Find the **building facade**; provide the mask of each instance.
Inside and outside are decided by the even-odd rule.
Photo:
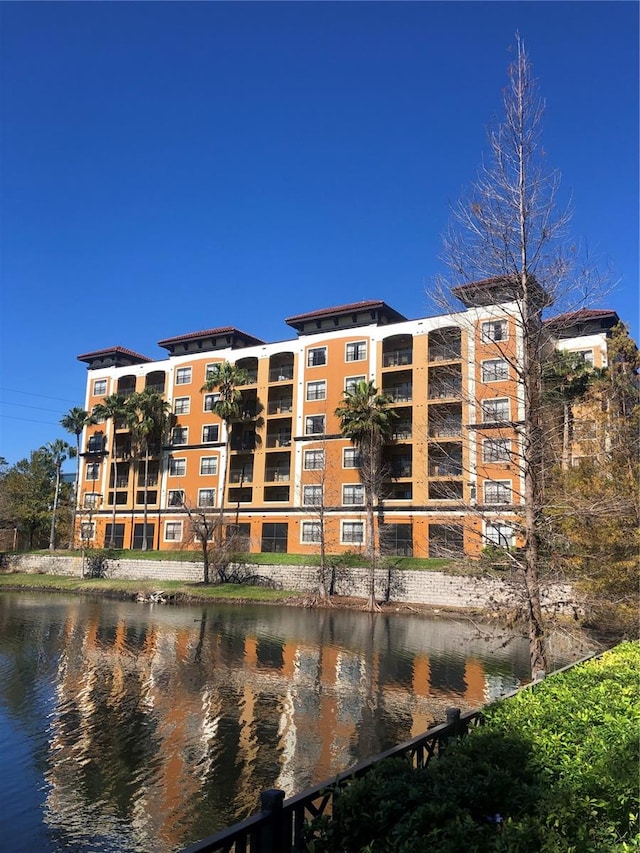
[[[246,550],[317,554],[321,537],[329,554],[366,549],[364,490],[359,477],[357,450],[341,434],[335,410],[358,380],[372,380],[395,412],[393,439],[385,448],[385,481],[377,511],[381,551],[388,554],[418,556],[478,555],[486,544],[517,545],[516,523],[523,489],[519,451],[523,404],[517,369],[522,347],[517,300],[507,301],[502,283],[492,280],[457,289],[462,308],[456,313],[410,320],[382,301],[371,300],[298,315],[285,320],[296,336],[270,344],[230,326],[160,340],[168,355],[156,361],[121,347],[98,350],[77,357],[89,366],[85,406],[89,412],[111,394],[126,396],[146,388],[161,393],[172,409],[172,427],[165,443],[155,448],[146,472],[125,423],[101,422],[85,429],[78,497],[78,536],[98,548],[109,542],[115,501],[116,516],[115,539],[119,548],[141,547],[146,490],[148,547],[161,550],[196,548],[187,511],[217,513],[226,469],[225,520],[245,539]],[[242,387],[242,419],[228,431],[213,411],[217,394],[202,390],[213,364],[226,361],[245,369],[250,381]],[[550,334],[562,347],[590,353],[596,367],[606,363],[606,333],[617,318],[614,312],[593,312],[580,326],[574,315]]]

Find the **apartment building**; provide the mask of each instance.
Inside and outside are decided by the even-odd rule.
[[[524,404],[514,368],[521,351],[518,304],[503,280],[492,279],[456,289],[460,312],[410,320],[382,301],[370,300],[288,317],[292,338],[270,343],[232,327],[215,328],[158,341],[166,356],[154,360],[122,347],[103,349],[77,356],[89,367],[85,405],[89,411],[108,394],[128,395],[147,388],[161,393],[170,405],[175,420],[165,445],[156,447],[146,475],[147,539],[154,550],[196,548],[185,505],[195,511],[217,513],[226,469],[225,516],[254,552],[318,553],[322,532],[328,553],[365,549],[367,543],[363,487],[360,481],[357,450],[341,434],[335,411],[345,392],[361,379],[372,380],[395,412],[393,440],[385,447],[385,483],[377,511],[382,553],[421,556],[477,555],[486,544],[516,545],[514,524],[523,490],[517,458]],[[116,505],[115,539],[120,548],[142,546],[145,465],[135,456],[126,424],[107,422],[86,428],[79,495],[78,534],[97,547],[108,543]],[[212,365],[225,360],[245,369],[250,381],[241,388],[243,419],[227,431],[213,411],[216,395],[202,390]],[[565,348],[591,349],[593,364],[601,365],[606,357],[606,334],[617,319],[615,312],[596,312],[579,320],[575,314],[551,331]]]

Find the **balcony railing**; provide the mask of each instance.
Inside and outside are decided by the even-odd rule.
[[[269,381],[272,382],[291,381],[293,378],[293,365],[289,366],[283,366],[269,369]]]
[[[290,398],[269,401],[267,410],[269,415],[291,413],[293,408],[293,400]]]
[[[391,465],[391,476],[394,478],[410,478],[412,475],[412,466],[411,462],[402,461],[404,462],[393,462]]]
[[[437,399],[457,397],[460,396],[462,387],[461,382],[451,382],[453,383],[439,384],[430,383],[428,395],[429,399]]]
[[[231,469],[229,476],[229,483],[252,483],[253,479],[253,469],[249,469],[242,471]]]
[[[402,349],[383,353],[383,368],[403,366],[412,364],[412,353],[411,349]]]
[[[290,433],[288,434],[268,435],[266,444],[267,448],[286,447],[290,447],[291,445],[292,437]]]
[[[462,464],[454,462],[441,462],[439,463],[434,463],[429,466],[429,476],[434,477],[457,477],[462,476]]]
[[[397,423],[392,434],[393,439],[398,440],[404,440],[412,438],[412,424],[400,422],[401,423]]]
[[[402,386],[396,386],[389,388],[383,388],[383,394],[389,398],[393,402],[410,402],[412,399],[412,385],[404,385]]]
[[[430,362],[448,361],[459,360],[461,357],[461,351],[459,346],[453,345],[435,345],[431,344],[428,349],[428,357]]]
[[[445,421],[447,422],[436,423],[432,423],[429,428],[429,436],[438,438],[455,437],[460,437],[462,430],[462,425],[461,421]]]
[[[265,471],[265,482],[288,482],[290,478],[290,471],[285,469],[271,469],[267,468]]]

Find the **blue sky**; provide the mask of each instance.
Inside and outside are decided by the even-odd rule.
[[[47,441],[65,436],[57,422],[71,406],[83,403],[87,368],[76,360],[77,354],[117,344],[158,359],[166,353],[156,345],[162,338],[228,324],[270,341],[292,336],[283,318],[300,312],[363,299],[383,299],[410,318],[430,314],[425,290],[440,268],[440,236],[448,221],[449,205],[473,179],[486,149],[486,128],[499,111],[515,31],[522,33],[547,103],[544,138],[549,164],[561,170],[565,192],[573,195],[572,237],[587,244],[612,268],[617,287],[599,304],[616,309],[638,337],[638,4],[609,2],[335,3],[1,3],[1,232],[0,453],[13,463]]]

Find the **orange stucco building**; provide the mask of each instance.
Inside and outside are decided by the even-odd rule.
[[[385,449],[387,475],[378,512],[381,550],[386,554],[424,556],[477,555],[487,543],[516,545],[515,520],[522,496],[521,467],[517,463],[523,403],[515,368],[521,351],[517,300],[508,301],[504,281],[492,279],[457,289],[460,312],[411,320],[381,301],[370,300],[289,317],[286,321],[295,333],[289,340],[269,343],[229,326],[159,340],[167,355],[156,361],[121,347],[104,348],[77,357],[89,366],[85,406],[89,411],[108,394],[124,395],[147,388],[160,392],[171,406],[173,425],[164,445],[154,448],[147,475],[147,535],[151,549],[196,548],[184,505],[216,514],[224,469],[227,473],[226,522],[236,526],[250,550],[317,554],[321,523],[328,552],[336,553],[366,548],[364,494],[359,477],[357,452],[341,434],[335,409],[356,380],[372,380],[396,412],[393,439]],[[135,456],[127,426],[108,421],[85,429],[78,497],[78,533],[97,547],[107,544],[116,504],[116,543],[123,548],[140,547],[143,532],[144,464]],[[251,381],[242,387],[243,417],[226,436],[224,425],[212,411],[215,395],[202,391],[210,365],[226,360],[245,369]],[[601,365],[606,357],[606,333],[619,318],[612,311],[573,314],[554,335],[554,344],[592,354],[592,364]]]

